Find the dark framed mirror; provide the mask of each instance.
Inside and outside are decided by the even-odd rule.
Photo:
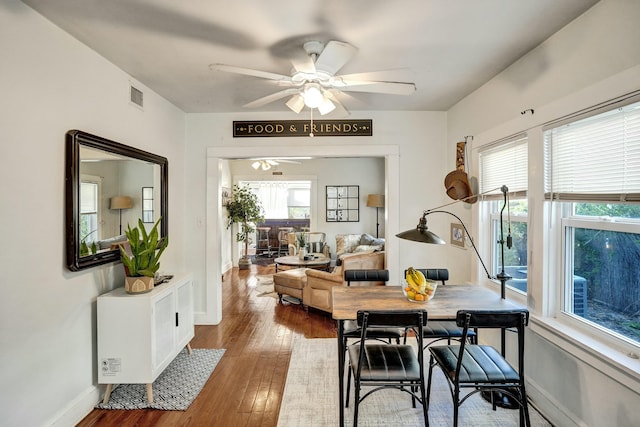
[[[146,193],[146,208],[156,212],[156,218],[161,218],[159,229],[161,236],[168,236],[168,160],[164,157],[78,130],[71,130],[66,133],[65,225],[67,266],[72,272],[120,260],[118,243],[126,240],[124,233],[128,225],[137,226],[143,210],[143,188],[151,188],[152,193]],[[145,227],[151,228],[154,223],[144,223]]]

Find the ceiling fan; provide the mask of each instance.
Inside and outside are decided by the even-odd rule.
[[[274,81],[284,89],[243,105],[247,108],[257,108],[286,97],[290,97],[285,105],[297,114],[306,106],[312,109],[317,108],[321,115],[337,110],[343,113],[348,113],[337,97],[343,92],[362,92],[399,95],[408,95],[415,92],[416,88],[415,83],[405,82],[368,80],[371,73],[359,73],[344,75],[335,75],[355,54],[358,50],[347,42],[329,41],[326,45],[319,41],[309,41],[302,45],[307,55],[304,59],[292,59],[293,68],[291,76],[264,71],[216,63],[209,66],[211,70],[221,71],[251,76]]]
[[[251,166],[256,170],[260,169],[264,171],[271,169],[272,166],[276,166],[281,163],[300,164],[302,163],[299,161],[283,159],[249,159],[254,160]]]

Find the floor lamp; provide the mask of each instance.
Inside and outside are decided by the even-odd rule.
[[[119,210],[119,235],[122,235],[122,209],[129,209],[133,207],[132,200],[129,196],[115,196],[110,199],[110,210]]]
[[[376,207],[376,238],[380,237],[379,236],[379,232],[378,209],[385,207],[385,196],[378,194],[368,194],[367,199],[366,207]]]
[[[496,279],[500,281],[501,287],[501,298],[505,299],[506,282],[512,278],[505,272],[504,265],[504,249],[505,243],[503,225],[503,213],[505,208],[508,204],[508,190],[507,186],[502,186],[499,190],[503,193],[504,203],[500,212],[500,239],[496,242],[500,245],[501,265],[501,270],[495,277],[490,274],[476,247],[474,242],[466,226],[460,217],[451,212],[444,210],[440,210],[440,208],[486,194],[497,190],[497,188],[478,195],[473,195],[442,206],[424,211],[416,228],[399,233],[396,236],[402,239],[431,244],[445,244],[446,242],[434,233],[428,230],[426,217],[431,214],[442,213],[450,215],[457,219],[462,226],[470,242],[472,247],[488,278],[492,280]],[[483,398],[503,408],[515,409],[519,406],[508,395],[497,392],[493,392],[493,396],[488,392],[482,392]],[[501,329],[501,350],[503,357],[505,353],[505,330]],[[508,248],[511,248],[512,239],[509,233],[506,242]]]

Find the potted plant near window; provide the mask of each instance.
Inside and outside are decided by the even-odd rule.
[[[128,225],[125,233],[127,237],[129,248],[126,248],[120,245],[121,258],[125,269],[126,277],[125,288],[126,292],[132,294],[148,292],[152,290],[154,286],[154,277],[160,266],[159,261],[160,257],[168,245],[168,236],[159,237],[158,226],[162,218],[160,218],[154,225],[150,232],[147,232],[141,219],[138,220],[138,227],[132,228]]]
[[[239,269],[247,269],[251,265],[251,261],[248,255],[249,238],[249,234],[255,230],[252,224],[259,223],[264,221],[263,211],[261,203],[256,194],[254,194],[248,186],[241,187],[235,184],[233,188],[231,200],[225,204],[228,214],[227,229],[235,223],[239,224],[239,230],[236,234],[236,242],[244,242],[245,246],[244,254],[239,262]]]

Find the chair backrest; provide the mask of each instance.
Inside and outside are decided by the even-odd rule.
[[[528,325],[529,313],[527,309],[516,309],[512,310],[458,310],[456,320],[458,326],[462,327],[466,326],[470,328],[523,328]]]
[[[412,328],[416,333],[416,338],[420,340],[422,337],[422,329],[427,323],[427,311],[420,309],[414,310],[359,310],[357,313],[357,324],[362,330],[361,340],[366,340],[367,328],[372,327],[379,328],[383,327],[394,328]],[[420,342],[419,348],[423,347]]]
[[[288,230],[284,230],[280,229],[278,232],[278,239],[281,243],[286,241],[288,244],[288,237],[287,237],[290,231]]]
[[[446,281],[449,280],[449,273],[448,269],[438,268],[429,268],[425,269],[419,268],[415,269],[422,272],[428,280],[441,281],[442,285],[446,285]],[[403,272],[406,278],[407,269]]]
[[[518,339],[518,371],[521,376],[524,376],[524,348],[525,328],[528,324],[529,316],[529,311],[526,309],[514,309],[512,310],[458,310],[456,318],[456,322],[458,326],[463,327],[463,336],[461,340],[460,350],[457,370],[458,374],[460,370],[460,365],[466,344],[468,331],[473,328],[474,329],[490,328],[495,329],[516,328]]]
[[[353,281],[363,282],[361,281],[370,282],[387,282],[389,279],[389,270],[371,269],[351,269],[344,271],[344,279],[349,287],[351,283]]]
[[[319,242],[326,243],[326,233],[322,232],[304,232],[305,236],[306,243]],[[289,232],[287,236],[290,244],[295,245],[299,236],[303,233],[301,232]]]

